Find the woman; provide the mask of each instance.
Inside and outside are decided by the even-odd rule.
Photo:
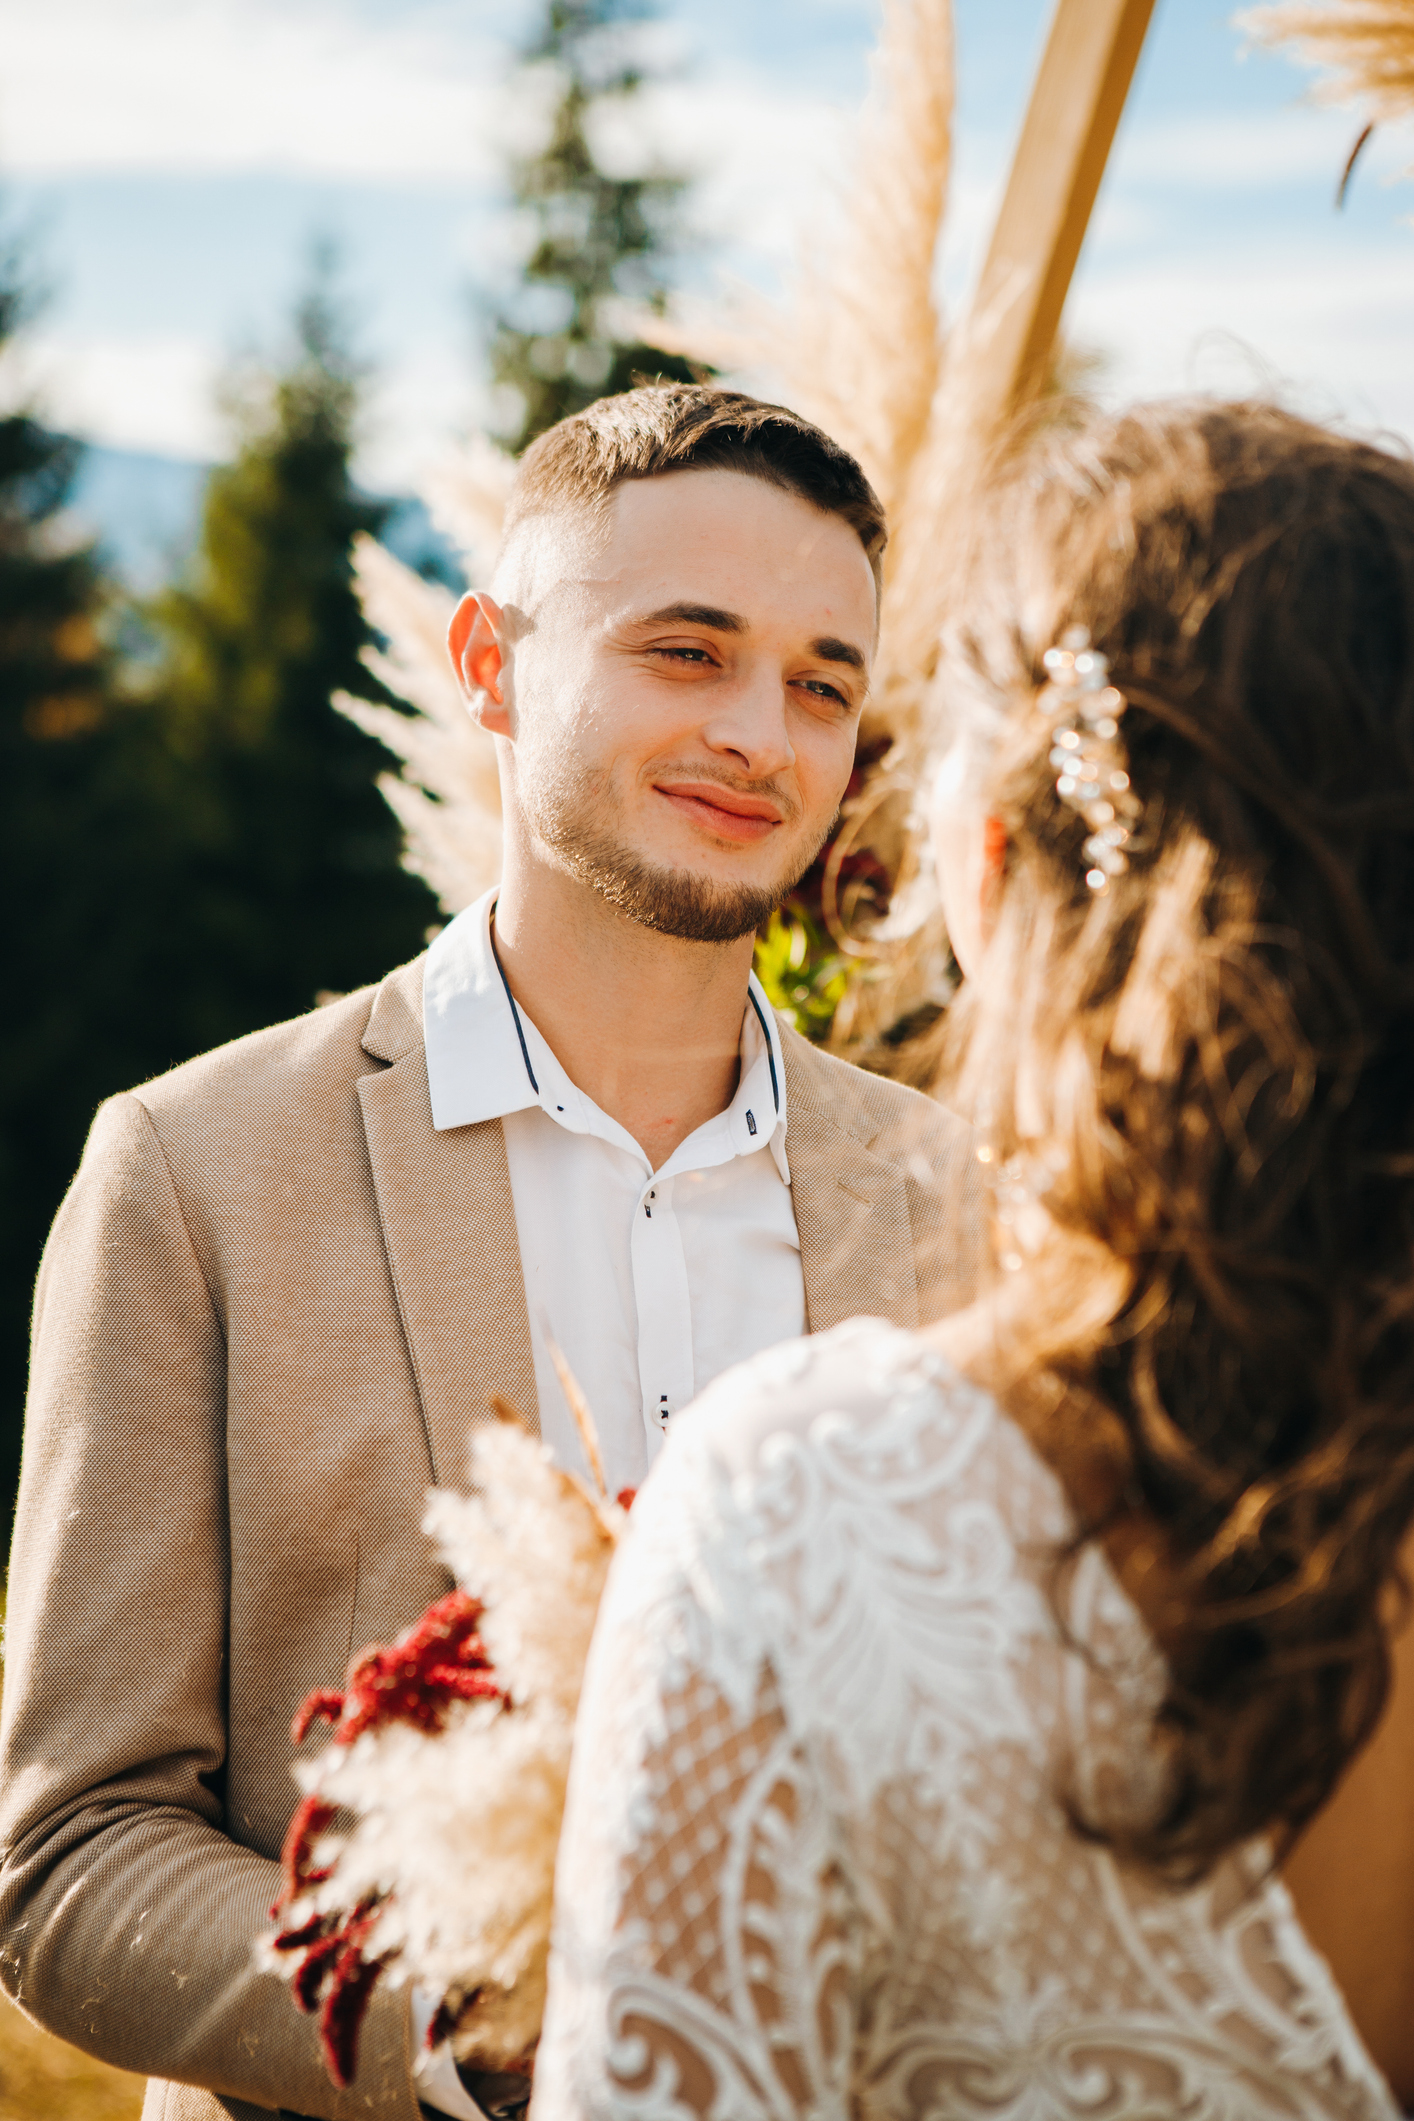
[[[719,1380],[664,1454],[611,1581],[586,1680],[559,1880],[556,1945],[534,2116],[981,2116],[1390,2117],[1414,2097],[1414,1637],[1405,1629],[1400,1556],[1414,1512],[1414,468],[1264,407],[1144,410],[1062,441],[991,500],[978,533],[938,685],[959,732],[942,776],[941,865],[965,988],[955,1012],[956,1086],[995,1177],[997,1256],[992,1293],[964,1318],[916,1335],[866,1320],[772,1352]]]

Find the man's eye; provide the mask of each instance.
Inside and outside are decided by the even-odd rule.
[[[699,664],[711,664],[714,660],[709,650],[696,647],[655,647],[648,652],[669,660]]]
[[[814,679],[803,681],[805,689],[816,696],[834,701],[842,706],[848,706],[849,702],[846,697],[837,687],[823,680]]]

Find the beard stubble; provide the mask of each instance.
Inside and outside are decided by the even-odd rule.
[[[631,848],[615,830],[607,799],[608,775],[562,765],[550,767],[533,792],[522,787],[522,798],[536,833],[570,873],[593,888],[612,908],[654,933],[694,942],[723,945],[757,930],[784,901],[810,867],[833,829],[833,819],[823,828],[814,844],[776,881],[760,884],[723,885],[690,869],[653,864]],[[720,781],[722,785],[784,803],[778,790],[757,783]],[[715,779],[694,765],[690,776],[698,781]]]

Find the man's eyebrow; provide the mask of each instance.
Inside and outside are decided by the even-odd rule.
[[[833,637],[820,637],[811,642],[811,653],[822,661],[840,663],[862,672],[867,668],[866,660],[862,652],[852,644]]]
[[[742,634],[749,630],[748,621],[740,615],[720,608],[683,601],[663,607],[638,621],[642,625],[681,623],[703,626],[713,630],[730,634]],[[866,658],[858,647],[835,637],[826,636],[814,639],[810,645],[811,654],[823,661],[837,663],[861,672],[867,671]]]
[[[703,626],[712,630],[733,634],[748,632],[748,621],[740,615],[718,608],[685,601],[668,605],[635,622],[644,625],[680,623]]]

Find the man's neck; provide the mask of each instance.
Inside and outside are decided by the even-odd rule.
[[[729,1105],[737,1087],[741,1029],[752,957],[751,935],[727,944],[695,943],[657,934],[617,912],[592,888],[556,870],[510,862],[496,906],[493,934],[499,960],[513,994],[578,1089],[638,1141],[656,1170],[690,1134]]]

